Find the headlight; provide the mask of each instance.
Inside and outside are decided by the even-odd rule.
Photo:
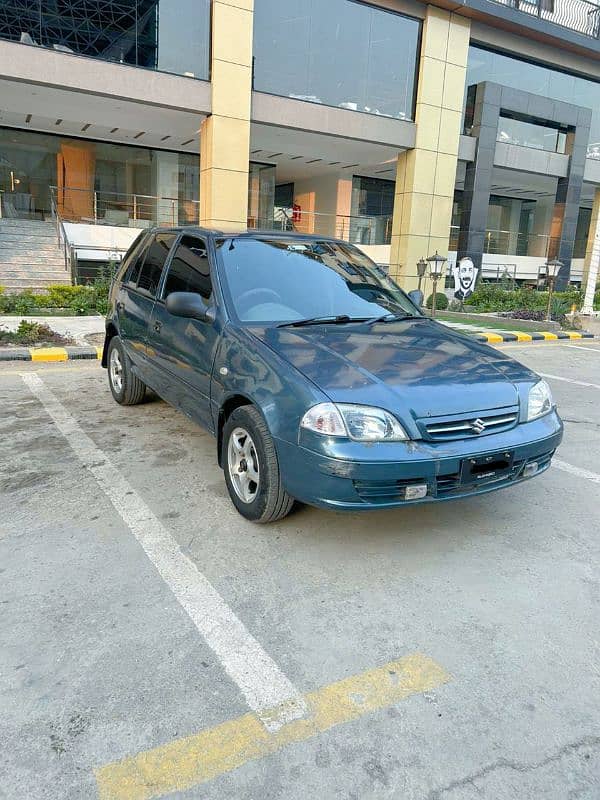
[[[553,407],[553,400],[550,388],[545,380],[541,380],[532,387],[529,393],[528,404],[528,409],[527,420],[529,421],[549,413]]]
[[[348,404],[321,403],[308,410],[301,421],[301,427],[327,436],[346,437],[359,441],[371,442],[380,441],[398,441],[407,440],[408,436],[396,418],[388,412],[376,407]]]

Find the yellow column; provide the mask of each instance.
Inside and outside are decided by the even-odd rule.
[[[240,230],[247,227],[252,55],[253,17],[253,0],[212,0],[212,53],[211,57],[212,115],[203,122],[200,132],[200,224],[204,226]]]
[[[600,229],[600,188],[596,188],[595,192],[588,238],[587,242],[582,281],[581,287],[585,290],[587,279],[589,274],[593,251],[596,240],[597,231]]]
[[[424,21],[419,71],[415,119],[417,129],[414,149],[399,154],[398,158],[391,244],[390,273],[406,289],[416,288],[416,264],[419,259],[431,255],[436,251],[447,257],[455,183],[470,30],[470,20],[430,5]]]

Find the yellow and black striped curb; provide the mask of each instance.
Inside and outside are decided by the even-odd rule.
[[[562,331],[552,332],[533,332],[528,333],[522,332],[488,332],[478,331],[475,337],[478,341],[494,344],[510,342],[518,342],[525,343],[538,341],[572,340],[591,339],[595,338],[593,334],[584,332],[566,332]]]
[[[86,346],[71,346],[67,347],[55,347],[39,348],[29,347],[0,348],[0,362],[7,361],[48,362],[61,362],[71,360],[97,360],[102,358],[102,347]]]

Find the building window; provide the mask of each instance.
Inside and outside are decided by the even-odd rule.
[[[582,78],[544,66],[475,46],[470,46],[469,51],[466,88],[485,81],[490,81],[544,97],[562,101],[593,110],[587,157],[600,159],[600,83]],[[466,91],[466,103],[472,95]]]
[[[402,119],[413,119],[417,64],[421,24],[418,20],[352,0],[306,0],[300,3],[289,0],[256,0],[254,14],[254,88],[259,91],[342,108]]]
[[[499,119],[497,141],[509,144],[513,144],[529,148],[564,154],[566,149],[566,131],[553,127],[536,124],[511,117],[501,115]]]
[[[199,216],[199,159],[197,155],[79,139],[0,127],[0,199],[3,217],[46,219],[56,210],[67,221],[145,228],[157,223],[170,225],[195,223]]]
[[[28,0],[4,0],[0,5],[0,38],[69,53],[205,79],[209,78],[210,0],[87,0],[83,2],[39,3]]]
[[[349,241],[364,244],[389,244],[391,239],[391,224],[393,213],[395,185],[394,181],[358,176],[353,176],[352,191],[350,229]]]

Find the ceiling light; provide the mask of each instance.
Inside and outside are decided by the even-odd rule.
[[[193,138],[188,140],[187,140],[181,143],[181,146],[184,146],[189,144],[195,141],[195,139]]]
[[[55,125],[59,125],[64,121],[61,119],[57,119],[55,123]]]
[[[84,132],[88,130],[88,129],[91,125],[91,123],[87,123],[82,127],[81,131]]]
[[[145,132],[143,131],[138,133],[132,138],[137,139],[138,139],[144,135],[145,135]]]
[[[120,128],[116,127],[112,129],[111,129],[110,133],[112,134],[116,133],[119,129]]]

